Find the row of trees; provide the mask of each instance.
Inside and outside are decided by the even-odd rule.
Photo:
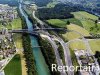
[[[70,48],[71,57],[72,63],[74,67],[79,66],[76,56],[74,52],[75,51]],[[74,71],[74,74],[77,75],[78,75],[78,71]]]
[[[56,43],[58,46],[58,50],[60,57],[61,58],[64,65],[65,65],[65,62],[64,51],[62,46],[57,40]]]
[[[55,54],[53,49],[51,45],[48,41],[41,38],[39,38],[39,43],[41,47],[42,52],[45,58],[51,72],[51,75],[60,75],[60,73],[59,72],[55,72],[53,71],[52,73],[51,68],[52,64],[57,64]]]
[[[23,37],[23,44],[24,52],[26,60],[26,65],[28,69],[27,73],[29,74],[27,75],[37,75],[37,73],[35,65],[35,61],[33,57],[34,57],[33,54],[31,44],[30,38],[28,34],[23,34],[22,39]]]

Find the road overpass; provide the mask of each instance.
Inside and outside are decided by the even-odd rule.
[[[64,30],[64,28],[36,28],[32,30],[25,29],[21,29],[13,30],[8,30],[8,33],[25,33],[33,35],[39,35],[41,29],[42,30]],[[2,33],[2,29],[0,32],[1,33]]]

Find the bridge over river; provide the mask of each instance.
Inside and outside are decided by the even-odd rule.
[[[42,31],[39,30],[64,30],[64,28],[34,28],[33,30],[23,29],[12,30],[8,30],[8,33],[27,33],[33,35],[40,35],[38,34]],[[1,33],[2,33],[2,29],[0,32]]]

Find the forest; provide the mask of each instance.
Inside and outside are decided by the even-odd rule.
[[[75,17],[71,14],[69,13],[72,12],[83,10],[80,8],[83,8],[77,5],[78,6],[72,6],[68,4],[60,4],[62,3],[58,4],[53,8],[46,8],[38,9],[37,14],[36,15],[42,20],[55,19],[62,19],[71,18]]]

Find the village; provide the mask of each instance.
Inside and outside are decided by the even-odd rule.
[[[14,56],[15,55],[17,51],[16,52],[16,47],[15,43],[13,39],[13,34],[8,32],[8,30],[5,26],[9,25],[10,23],[11,22],[18,17],[18,13],[17,12],[16,7],[10,7],[9,5],[5,4],[0,4],[0,75],[4,75],[3,69],[9,62]]]
[[[7,25],[7,23],[12,21],[14,19],[18,17],[17,10],[16,12],[16,7],[10,7],[9,5],[5,4],[0,4],[0,23],[3,25]]]

